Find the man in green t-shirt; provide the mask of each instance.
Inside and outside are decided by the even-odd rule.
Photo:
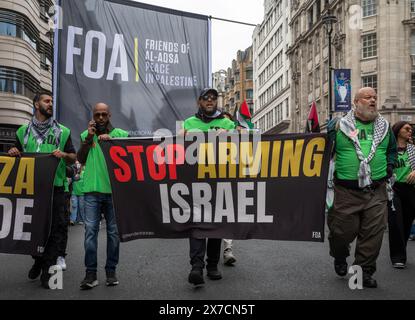
[[[29,272],[28,276],[31,280],[35,280],[41,274],[40,280],[43,287],[49,289],[49,268],[56,263],[62,247],[66,247],[69,219],[66,214],[64,192],[67,183],[66,176],[66,166],[75,162],[76,156],[76,152],[71,140],[70,130],[53,119],[53,103],[52,96],[47,92],[40,92],[34,96],[33,105],[35,111],[32,119],[29,124],[21,126],[16,132],[17,140],[15,146],[8,151],[9,156],[20,156],[21,152],[42,153],[51,153],[60,160],[55,176],[54,185],[52,209],[52,218],[50,234],[42,257],[32,257],[36,260]]]
[[[223,131],[235,129],[235,123],[224,116],[222,112],[217,109],[217,103],[218,93],[215,89],[210,88],[202,90],[198,100],[198,112],[193,116],[184,121],[184,133],[191,131],[199,131],[206,132],[212,130]],[[190,238],[190,261],[192,268],[188,278],[189,282],[195,285],[200,285],[204,283],[203,274],[205,255],[207,251],[207,276],[212,280],[218,280],[223,277],[217,267],[220,257],[222,239],[202,239]]]
[[[107,226],[107,258],[105,267],[106,275],[106,286],[117,286],[119,282],[116,276],[116,268],[119,258],[119,238],[112,200],[112,193],[109,176],[104,156],[101,148],[99,142],[119,137],[128,137],[128,132],[113,127],[110,121],[111,115],[109,106],[104,103],[97,103],[93,110],[93,118],[88,125],[88,129],[81,133],[81,146],[78,152],[78,161],[85,166],[83,178],[85,240],[84,244],[85,250],[85,257],[86,275],[80,286],[83,290],[92,288],[98,285],[97,276],[97,241],[100,222],[102,212],[105,218]]]
[[[363,273],[363,287],[377,288],[377,281],[371,277],[376,270],[376,262],[382,243],[383,235],[387,221],[387,193],[386,186],[388,178],[392,176],[396,153],[396,141],[388,123],[377,111],[377,94],[373,88],[366,87],[359,90],[354,98],[354,109],[340,119],[335,119],[328,124],[328,134],[334,145],[335,170],[334,175],[334,202],[328,213],[328,218],[330,254],[334,259],[334,265],[336,273],[341,276],[345,276],[349,270],[346,259],[350,254],[349,249],[350,245],[356,238],[355,260],[353,264],[361,266]]]

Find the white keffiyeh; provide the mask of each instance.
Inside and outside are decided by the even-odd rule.
[[[353,109],[347,115],[340,119],[339,128],[346,136],[350,138],[356,150],[356,153],[360,161],[360,165],[358,173],[358,180],[360,188],[364,188],[372,184],[371,175],[371,171],[369,163],[372,160],[379,145],[384,139],[388,133],[389,125],[388,121],[380,115],[375,119],[374,128],[373,140],[371,148],[369,154],[366,158],[362,151],[358,137],[358,131],[356,128],[356,120]]]

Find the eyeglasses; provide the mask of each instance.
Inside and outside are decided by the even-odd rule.
[[[94,113],[94,117],[97,117],[98,118],[102,116],[103,118],[108,117],[108,113],[104,112],[101,113],[97,112],[98,113]]]
[[[201,97],[202,100],[207,101],[210,99],[213,101],[216,101],[217,100],[217,96],[211,95],[205,95]]]
[[[404,128],[407,132],[411,132],[414,130],[410,127],[403,127],[403,130]]]

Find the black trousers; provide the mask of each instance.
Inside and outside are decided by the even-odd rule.
[[[53,195],[52,214],[52,218],[51,229],[48,240],[45,247],[45,250],[42,256],[34,257],[36,264],[41,265],[44,272],[48,272],[51,265],[56,265],[56,261],[57,257],[61,255],[63,246],[66,248],[68,228],[68,218],[65,205],[65,199],[64,192],[63,188],[55,187]]]
[[[207,269],[216,267],[218,263],[220,258],[221,246],[222,239],[213,239],[211,238],[207,239],[203,239],[189,238],[190,248],[190,262],[193,267],[197,267],[204,268],[205,264],[204,261],[206,252],[207,254],[207,260],[206,258],[207,265],[206,267]]]
[[[393,204],[395,211],[392,210],[391,204],[389,204],[388,213],[389,236],[390,258],[393,263],[406,263],[407,258],[406,251],[407,244],[415,214],[415,187],[412,185],[404,183],[395,183],[393,188],[394,190],[394,195]]]
[[[68,236],[68,227],[70,220],[70,201],[71,195],[69,192],[65,192],[64,194],[65,210],[65,214],[66,232],[63,233],[66,234],[62,237],[58,247],[58,256],[62,256],[64,257],[66,256],[66,252]]]

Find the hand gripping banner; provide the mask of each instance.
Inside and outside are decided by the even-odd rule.
[[[233,133],[209,134],[191,133],[184,136],[158,139],[126,139],[112,140],[101,144],[106,160],[112,187],[114,205],[121,242],[141,238],[210,238],[324,241],[325,203],[330,147],[326,134],[288,135],[241,135]]]

